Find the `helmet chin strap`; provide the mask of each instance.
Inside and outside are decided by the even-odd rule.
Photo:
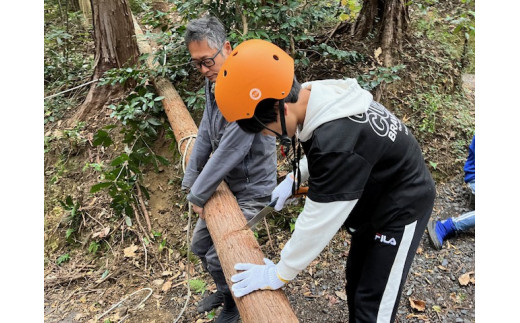
[[[279,100],[279,111],[282,134],[279,133],[269,128],[264,124],[254,115],[253,116],[265,129],[270,131],[276,135],[279,139],[281,144],[281,152],[283,156],[289,158],[288,155],[292,144],[293,150],[293,158],[291,162],[293,170],[293,178],[295,179],[293,183],[292,191],[293,195],[299,188],[301,181],[301,175],[299,167],[299,163],[301,156],[301,147],[298,142],[298,149],[296,149],[296,137],[289,138],[287,132],[285,118],[284,99]]]
[[[281,124],[282,134],[279,136],[282,147],[282,153],[285,157],[287,155],[290,149],[292,142],[291,138],[288,137],[286,128],[284,103],[285,103],[284,99],[280,100],[279,101],[279,105],[278,103],[279,109],[280,120]]]

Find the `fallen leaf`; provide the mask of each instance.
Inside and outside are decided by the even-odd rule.
[[[336,304],[337,302],[338,304],[338,299],[335,297],[331,295],[327,295],[326,298],[329,300],[328,305],[330,307]]]
[[[425,310],[426,303],[425,302],[421,300],[418,300],[412,299],[410,296],[409,301],[412,308],[422,312]]]
[[[134,258],[136,257],[135,253],[138,249],[138,246],[132,244],[132,245],[124,249],[124,257],[129,257]]]
[[[462,275],[458,278],[459,283],[463,286],[469,285],[467,284],[471,282],[474,284],[475,282],[474,277],[473,279],[469,276],[472,274],[474,274],[474,272],[469,272]]]
[[[463,295],[453,292],[451,293],[450,294],[450,298],[453,302],[457,303],[461,303],[463,300]]]
[[[407,319],[412,318],[416,318],[422,320],[426,321],[424,322],[429,322],[429,318],[426,315],[422,314],[408,314],[406,317]]]
[[[157,286],[159,286],[163,284],[164,282],[164,280],[162,279],[157,279],[153,281],[153,284]]]
[[[80,300],[81,303],[86,303],[87,300],[85,295],[81,297]]]
[[[171,287],[172,285],[172,281],[168,281],[164,283],[161,289],[163,292],[167,292]]]
[[[441,307],[438,305],[434,305],[432,308],[435,312],[440,313],[441,311]]]
[[[382,63],[380,59],[379,60],[379,56],[382,54],[382,50],[380,46],[379,48],[377,48],[374,52],[374,56],[378,63],[380,64]]]
[[[335,293],[341,300],[346,301],[347,299],[346,293],[340,291],[336,291]]]
[[[447,268],[441,265],[438,265],[438,268],[444,271],[448,270],[447,269]]]
[[[105,227],[105,228],[95,233],[94,233],[92,237],[95,238],[97,237],[102,238],[106,237],[109,233],[110,232],[110,228],[109,227]]]
[[[420,254],[419,255],[423,253],[423,248],[421,247],[419,247],[416,252],[416,254]]]

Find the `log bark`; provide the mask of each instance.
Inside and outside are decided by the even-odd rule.
[[[254,236],[252,231],[244,228],[246,221],[233,195],[226,184],[222,182],[204,208],[206,222],[217,251],[227,282],[231,286],[230,277],[235,273],[234,264],[240,262],[263,264],[264,256],[257,241]],[[242,322],[248,323],[271,322],[299,322],[291,308],[287,298],[282,290],[274,291],[257,291],[235,300],[240,312]],[[165,97],[162,102],[177,142],[180,143],[183,138],[197,134],[197,127],[178,93],[173,86],[167,79],[159,77],[153,81],[159,95]],[[152,63],[151,47],[142,41],[142,32],[134,19],[139,48],[142,54],[149,53],[148,64]],[[186,149],[186,162],[189,158],[192,146],[187,147],[188,141],[184,140],[179,148],[182,155]]]

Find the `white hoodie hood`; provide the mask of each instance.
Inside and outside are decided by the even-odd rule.
[[[303,125],[299,132],[298,139],[304,142],[311,138],[314,130],[321,125],[330,121],[350,116],[363,113],[367,111],[373,99],[372,94],[359,86],[356,79],[349,78],[344,80],[327,80],[307,82],[301,85],[304,89],[312,86],[305,117]]]

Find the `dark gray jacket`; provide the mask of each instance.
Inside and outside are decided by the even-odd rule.
[[[256,134],[246,133],[234,122],[228,123],[222,115],[216,104],[215,98],[210,83],[206,80],[205,90],[206,100],[206,105],[196,139],[182,183],[182,189],[190,188],[190,192],[187,197],[189,201],[203,208],[222,180],[225,180],[231,190],[238,200],[244,200],[260,198],[269,196],[276,185],[276,139],[272,136],[265,136],[260,133]]]

